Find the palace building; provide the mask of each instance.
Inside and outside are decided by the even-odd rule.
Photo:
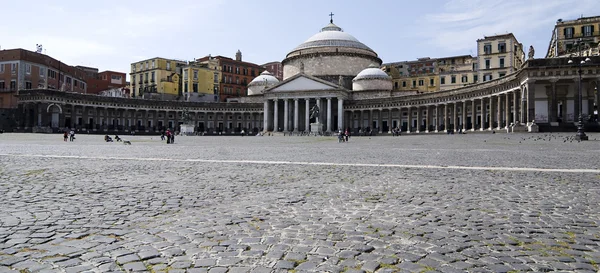
[[[467,76],[466,84],[453,89],[421,93],[396,89],[391,77],[380,68],[382,61],[374,50],[343,30],[331,21],[317,33],[290,51],[282,61],[283,75],[282,81],[268,71],[263,72],[247,84],[247,97],[240,98],[238,102],[157,101],[138,98],[112,98],[43,89],[21,89],[17,96],[20,116],[15,118],[18,131],[54,131],[73,128],[95,132],[111,132],[134,131],[142,133],[155,133],[168,128],[177,129],[183,122],[182,111],[187,110],[190,123],[194,124],[196,131],[204,134],[247,132],[314,132],[313,124],[318,124],[325,133],[348,128],[351,132],[368,131],[375,133],[387,133],[393,128],[399,127],[403,132],[428,133],[465,130],[478,131],[498,130],[527,131],[535,121],[541,130],[555,131],[564,130],[574,131],[580,111],[585,117],[586,131],[599,129],[593,114],[600,100],[597,90],[600,79],[600,56],[593,56],[579,67],[583,57],[534,59],[532,53],[528,59],[524,59],[521,45],[512,42],[512,36],[487,37],[479,43],[482,51],[488,50],[490,65],[488,70],[485,58],[478,60],[479,68],[483,66],[485,70],[478,81],[474,79],[475,74],[468,69],[476,63],[471,56],[458,56],[465,71],[456,71],[456,75]],[[317,116],[311,116],[311,111],[316,105],[320,110]],[[452,79],[452,70],[445,80]],[[582,93],[582,102],[578,98],[580,89]]]

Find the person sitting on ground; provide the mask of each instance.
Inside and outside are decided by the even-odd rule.
[[[112,138],[110,136],[106,135],[105,134],[105,138],[104,138],[106,142],[113,142]]]
[[[117,135],[115,135],[115,139],[118,143],[118,141],[122,141],[122,139]]]

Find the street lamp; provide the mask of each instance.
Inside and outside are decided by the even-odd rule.
[[[579,114],[577,130],[576,139],[580,141],[588,140],[588,136],[584,133],[583,115],[582,110],[583,106],[582,93],[582,65],[590,62],[591,60],[589,57],[576,63],[578,68],[579,80],[579,84],[578,88],[579,94],[578,93],[579,99],[578,97],[579,105]],[[575,44],[579,51],[582,44],[582,40],[580,40]],[[573,59],[569,59],[567,63],[571,64],[575,63]]]

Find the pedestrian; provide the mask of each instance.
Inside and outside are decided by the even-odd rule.
[[[66,130],[63,135],[64,141],[67,142],[68,137],[68,133]]]
[[[69,134],[70,138],[70,140],[71,142],[75,140],[75,134],[74,130],[71,130]]]

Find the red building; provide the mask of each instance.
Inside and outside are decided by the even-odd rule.
[[[218,60],[221,73],[221,79],[219,82],[219,86],[218,90],[219,100],[223,102],[227,100],[227,98],[235,98],[243,96],[247,96],[247,84],[249,83],[265,69],[262,66],[252,63],[242,61],[242,53],[238,50],[235,60],[224,56],[216,56],[214,57],[208,56],[195,60],[198,62],[207,62],[212,59]]]
[[[281,62],[275,61],[274,62],[270,62],[262,65],[262,67],[266,69],[268,71],[280,81],[283,81],[283,67]]]
[[[102,91],[127,87],[126,78],[126,73],[110,71],[97,72],[100,71],[96,68],[80,66],[76,67],[86,72],[88,87],[87,93],[94,94],[98,94]]]

